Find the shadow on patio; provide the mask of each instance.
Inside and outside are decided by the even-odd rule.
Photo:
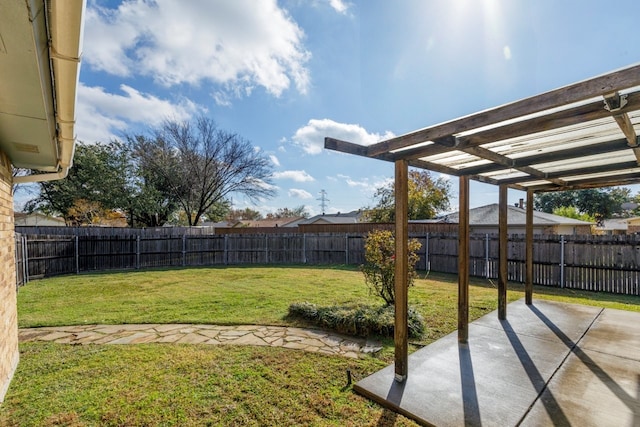
[[[499,320],[495,311],[469,324],[469,344],[459,344],[455,332],[409,356],[409,376],[404,383],[395,382],[393,364],[355,384],[356,391],[425,425],[448,426],[474,425],[497,426],[519,425],[532,426],[549,425],[640,426],[640,331],[635,325],[640,324],[640,314],[609,309],[537,300],[530,307],[520,300],[508,305],[509,320]]]

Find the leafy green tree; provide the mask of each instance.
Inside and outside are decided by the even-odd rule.
[[[549,213],[553,213],[554,210],[559,208],[572,206],[577,208],[576,195],[576,191],[562,191],[558,192],[538,193],[534,195],[534,209],[538,211]]]
[[[246,208],[241,210],[237,209],[233,209],[229,211],[228,215],[226,217],[227,221],[234,222],[232,221],[249,220],[259,220],[263,218],[261,212],[248,208]]]
[[[240,194],[252,200],[274,196],[276,191],[271,183],[272,167],[271,161],[247,141],[236,134],[219,129],[213,121],[205,117],[199,117],[193,122],[179,122],[172,120],[167,120],[148,137],[143,135],[128,136],[135,157],[139,162],[147,164],[167,183],[171,193],[185,214],[189,225],[198,224],[202,216],[214,205],[230,198],[233,193]]]
[[[554,209],[565,207],[575,207],[579,213],[583,213],[588,215],[599,221],[617,216],[625,215],[621,204],[631,200],[631,191],[626,188],[606,188],[602,189],[595,189],[575,190],[536,194],[534,198],[534,209],[549,213],[553,213]]]
[[[409,171],[408,182],[408,219],[413,220],[434,218],[439,213],[449,208],[449,201],[451,194],[450,184],[446,179],[440,178],[434,180],[428,171]],[[364,218],[371,222],[395,222],[395,198],[394,183],[392,182],[387,185],[378,188],[373,197],[378,200],[375,207],[365,209]]]
[[[584,221],[589,222],[596,222],[596,219],[588,214],[584,213],[580,213],[573,205],[569,207],[560,207],[553,210],[553,214],[565,217]]]
[[[310,216],[306,209],[305,205],[302,205],[291,209],[286,207],[284,208],[280,208],[274,213],[268,213],[266,217],[272,219],[291,218],[301,218],[299,217],[307,218]]]
[[[640,216],[640,192],[639,192],[629,201],[634,203],[638,206],[637,207],[627,210],[627,214],[631,216]]]
[[[367,235],[365,242],[365,264],[360,267],[365,277],[365,282],[369,289],[370,293],[380,297],[385,301],[386,305],[392,305],[395,301],[395,238],[393,232],[386,230],[374,230]],[[421,245],[416,239],[410,239],[408,246],[408,286],[411,286],[416,276],[415,265],[418,261],[419,257],[416,252],[420,249]]]
[[[66,179],[39,183],[39,194],[24,205],[27,212],[39,211],[49,214],[60,214],[68,223],[76,221],[71,217],[70,211],[78,201],[82,200],[86,206],[92,206],[92,210],[116,210],[128,205],[128,196],[132,190],[131,183],[128,178],[130,174],[130,164],[121,144],[115,142],[111,144],[93,144],[77,143],[73,167],[69,170],[69,174]]]
[[[134,183],[134,191],[130,194],[128,210],[131,226],[138,226],[157,227],[163,225],[171,219],[179,208],[178,199],[174,196],[171,182],[155,167],[158,162],[168,162],[169,160],[155,158],[162,151],[149,142],[148,147],[151,151],[147,156],[137,156],[132,141],[128,140],[126,150],[132,166],[132,179]],[[136,138],[144,138],[142,135]]]
[[[213,204],[207,211],[205,214],[208,220],[212,222],[216,222],[223,221],[228,216],[231,209],[231,202],[228,200],[223,200]]]
[[[158,187],[148,182],[142,181],[138,187],[137,186],[129,199],[127,213],[128,211],[129,222],[131,226],[159,227],[168,222],[177,209],[177,202],[168,194]]]

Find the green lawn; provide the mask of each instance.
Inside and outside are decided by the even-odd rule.
[[[352,392],[346,385],[346,369],[351,369],[356,380],[374,372],[393,360],[392,342],[386,341],[386,348],[378,356],[355,360],[274,348],[191,346],[154,344],[125,346],[74,346],[38,343],[22,344],[20,365],[0,411],[0,425],[18,426],[151,425],[414,425],[411,421],[385,410]],[[291,324],[286,317],[288,304],[295,301],[307,301],[321,305],[358,303],[380,304],[375,298],[368,295],[361,273],[353,268],[288,266],[284,267],[238,267],[158,270],[58,277],[29,283],[18,292],[19,327],[104,323],[148,323]],[[431,275],[418,279],[410,291],[410,303],[418,308],[426,320],[427,332],[415,345],[424,345],[456,329],[457,282],[454,276]],[[640,298],[538,287],[533,297],[614,308],[640,311]],[[470,317],[474,319],[497,308],[497,291],[491,282],[475,279],[470,290]],[[523,297],[522,285],[513,285],[509,292],[509,301]]]

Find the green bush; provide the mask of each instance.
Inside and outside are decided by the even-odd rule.
[[[393,232],[386,230],[374,230],[367,235],[365,242],[365,264],[360,267],[365,277],[365,283],[369,287],[370,293],[381,297],[387,305],[393,305],[395,301],[395,238]],[[416,275],[415,266],[419,258],[416,252],[420,249],[421,245],[416,239],[410,239],[408,243],[408,281],[407,286],[411,286]]]
[[[303,319],[322,328],[332,330],[344,334],[367,337],[373,335],[388,337],[393,337],[394,329],[394,306],[388,306],[374,307],[366,305],[338,306],[318,307],[314,304],[307,302],[293,303],[289,306],[289,316]],[[410,307],[408,311],[408,333],[411,338],[419,338],[425,331],[424,319],[416,310]]]

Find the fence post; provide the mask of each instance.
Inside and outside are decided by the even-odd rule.
[[[226,265],[228,264],[228,236],[226,233],[224,236],[224,240],[223,259],[223,264]]]
[[[565,260],[564,262],[565,256],[565,244],[564,235],[561,235],[560,262],[560,287],[564,289],[564,274]]]
[[[348,265],[349,263],[349,236],[348,234],[349,233],[345,234],[345,265]]]
[[[430,257],[429,250],[429,240],[430,236],[428,232],[425,237],[425,270],[430,273],[430,262],[429,255]]]
[[[19,258],[18,253],[19,253],[18,246],[18,236],[19,235],[14,232],[14,241],[15,245],[14,258],[14,263],[16,270],[15,280],[16,292],[18,292],[20,285],[20,275],[18,272],[18,266],[20,266]]]
[[[303,239],[303,248],[302,246],[303,252],[303,257],[302,255],[303,264],[305,264],[307,263],[306,252],[306,233],[303,233],[302,237]]]
[[[268,242],[268,235],[269,234],[265,233],[265,264],[268,264],[269,262]]]
[[[20,279],[21,274],[18,274],[18,267],[19,265],[22,269],[22,265],[20,261],[18,244],[20,243],[21,246],[21,244],[22,236],[14,232],[14,239],[16,247],[15,253],[14,254],[16,270],[16,291],[17,293],[20,286],[21,286]],[[21,237],[18,239],[17,235]],[[20,240],[20,242],[17,241]]]
[[[182,237],[182,266],[184,267],[186,264],[186,232]]]
[[[24,260],[23,264],[24,268],[24,282],[25,284],[29,282],[29,266],[28,245],[28,236],[25,235],[23,238],[23,248]]]
[[[485,239],[485,273],[486,271],[485,278],[487,279],[489,278],[490,262],[489,254],[490,246],[489,234],[487,233],[486,232]]]
[[[75,248],[75,260],[76,274],[79,274],[79,239],[78,235],[76,235],[74,240]]]
[[[135,268],[138,269],[140,268],[140,235],[136,236],[136,259]]]

